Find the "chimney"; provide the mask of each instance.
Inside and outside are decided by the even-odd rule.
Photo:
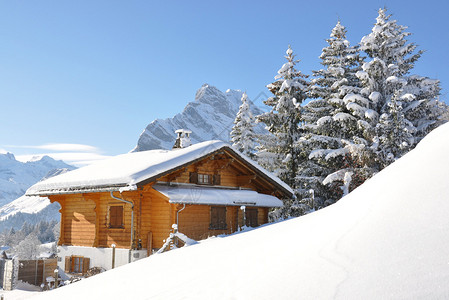
[[[173,149],[176,149],[185,148],[191,145],[190,137],[191,131],[186,129],[179,129],[174,132],[178,135],[177,136]]]

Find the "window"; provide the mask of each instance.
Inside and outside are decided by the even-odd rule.
[[[218,207],[211,207],[211,216],[210,229],[216,230],[218,229],[223,230],[227,229],[226,218],[226,207],[220,207],[216,206]]]
[[[112,228],[123,228],[123,206],[110,206],[109,209],[109,227]]]
[[[215,174],[215,175],[192,172],[190,173],[189,182],[191,183],[207,185],[220,185],[221,178],[219,174]]]
[[[210,177],[210,175],[206,174],[198,174],[198,184],[211,184]]]
[[[89,268],[90,263],[90,259],[86,257],[80,256],[69,256],[65,258],[65,271],[69,273],[85,274]]]
[[[245,217],[246,223],[245,225],[249,227],[256,227],[259,225],[258,222],[258,209],[256,208],[246,208],[245,211]]]

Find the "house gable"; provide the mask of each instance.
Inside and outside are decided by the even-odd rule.
[[[225,147],[208,154],[189,163],[179,166],[168,171],[160,176],[155,176],[139,183],[138,186],[142,187],[149,183],[162,182],[169,184],[201,184],[198,181],[192,182],[192,174],[209,175],[210,177],[209,184],[203,184],[206,186],[213,186],[250,189],[261,193],[275,196],[281,199],[292,198],[291,190],[286,189],[284,186],[279,184],[257,168],[243,159],[230,147]]]

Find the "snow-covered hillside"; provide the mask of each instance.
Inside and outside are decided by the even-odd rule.
[[[11,152],[6,154],[0,154],[0,206],[7,204],[16,199],[22,196],[29,187],[45,177],[57,175],[61,170],[71,170],[75,168],[61,161],[57,161],[47,156],[40,157],[28,162],[21,162],[15,159],[15,157]]]
[[[136,148],[132,151],[141,151],[155,149],[172,149],[175,139],[175,130],[183,128],[191,130],[193,132],[191,136],[192,143],[218,139],[227,142],[230,140],[229,134],[234,124],[233,123],[240,105],[242,104],[241,99],[243,92],[235,90],[228,90],[224,93],[213,86],[205,84],[197,91],[194,101],[187,104],[182,113],[178,113],[172,118],[162,120],[157,119],[150,123],[142,133],[139,139]],[[251,108],[254,115],[259,115],[262,111],[254,105]],[[264,131],[262,123],[256,127],[255,131],[259,133]]]
[[[11,202],[6,204],[0,208],[0,222],[14,215],[19,212],[29,214],[34,214],[39,212],[45,208],[50,205],[50,201],[48,198],[35,196],[26,196],[24,195]]]
[[[125,298],[142,299],[445,299],[449,297],[449,200],[449,123],[431,132],[415,149],[376,175],[337,203],[314,213],[225,238],[212,238],[196,245],[148,258],[107,272],[60,289],[37,295],[41,299],[121,299]]]

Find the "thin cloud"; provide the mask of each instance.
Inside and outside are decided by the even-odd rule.
[[[52,143],[54,144],[32,145],[25,145],[21,146],[15,145],[10,145],[6,147],[10,148],[14,148],[37,149],[50,151],[71,152],[99,152],[98,148],[93,146],[82,144],[78,144],[58,143]]]
[[[23,162],[40,159],[43,156],[48,156],[56,160],[61,160],[69,164],[74,165],[79,167],[91,164],[98,161],[103,160],[111,156],[102,155],[97,153],[75,152],[57,152],[55,153],[44,153],[40,154],[20,155],[17,156],[16,159]]]

